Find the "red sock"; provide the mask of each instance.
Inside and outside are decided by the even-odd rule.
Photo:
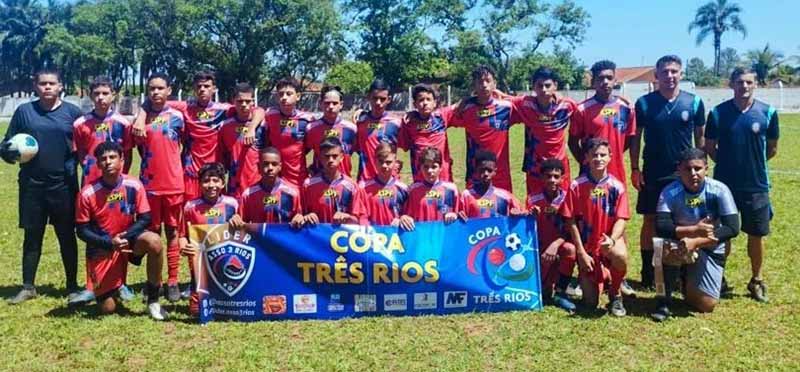
[[[180,261],[180,248],[177,238],[172,242],[168,242],[167,251],[167,260],[168,276],[167,285],[178,285],[178,277]]]
[[[609,296],[616,297],[620,295],[620,290],[621,284],[624,279],[626,274],[626,270],[619,270],[610,265],[611,283],[611,287],[609,291]]]
[[[88,267],[88,262],[87,260],[86,273],[86,284],[85,286],[87,291],[93,291],[94,289],[94,284],[91,278],[90,274],[89,265]]]

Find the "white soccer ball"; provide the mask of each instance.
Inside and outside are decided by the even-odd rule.
[[[513,251],[517,250],[521,247],[522,243],[520,239],[516,233],[512,233],[512,234],[507,235],[505,239],[505,244],[507,248]]]
[[[15,150],[19,151],[20,155],[18,162],[22,164],[26,163],[36,156],[39,148],[37,140],[31,135],[23,133],[18,133],[8,140],[11,144],[9,148],[11,150]]]

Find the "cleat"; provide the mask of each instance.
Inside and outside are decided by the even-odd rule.
[[[186,286],[188,287],[183,291],[181,293],[181,299],[189,299],[191,296],[191,290],[190,286]]]
[[[119,296],[122,301],[127,302],[132,301],[135,297],[135,293],[127,286],[126,285],[122,285],[119,289]]]
[[[565,294],[558,293],[553,296],[552,301],[555,306],[564,310],[570,314],[574,314],[576,310],[576,305],[571,301],[568,298]]]
[[[34,287],[27,288],[23,287],[23,289],[18,292],[13,298],[8,299],[8,303],[12,305],[20,304],[21,303],[37,297],[37,293]]]
[[[73,292],[68,295],[68,307],[73,307],[85,305],[95,300],[95,295],[92,291],[84,289],[84,290]]]
[[[768,302],[767,292],[767,288],[763,281],[764,280],[752,278],[749,283],[747,287],[751,297],[757,302],[766,303]]]
[[[671,312],[668,307],[665,303],[661,303],[654,312],[650,314],[652,320],[656,322],[663,322],[667,320],[671,316]]]
[[[621,297],[618,297],[613,299],[610,305],[610,310],[611,314],[617,317],[623,317],[627,315],[626,309],[625,308],[623,304],[623,301]]]
[[[636,291],[628,284],[627,280],[623,280],[620,287],[620,292],[625,296],[632,297],[636,297]]]
[[[582,298],[582,290],[576,280],[575,282],[571,282],[568,286],[565,292],[565,293],[568,297],[575,298]]]
[[[723,297],[728,298],[733,296],[734,292],[734,287],[730,285],[729,284],[724,275],[723,277],[720,292],[720,297]]]
[[[161,306],[157,301],[152,303],[148,304],[148,309],[150,317],[155,320],[162,321],[167,319],[168,313]]]
[[[177,284],[173,284],[175,285],[168,285],[166,289],[166,297],[168,301],[173,303],[178,301],[181,299],[181,295],[180,290]]]

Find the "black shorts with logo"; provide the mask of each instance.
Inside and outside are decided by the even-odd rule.
[[[734,199],[741,216],[741,230],[749,235],[758,236],[767,236],[770,231],[770,224],[773,214],[768,192],[751,193],[747,192],[732,192]]]
[[[19,185],[19,228],[40,228],[49,223],[53,225],[74,225],[75,217],[75,202],[77,187],[66,183],[46,185],[37,185],[20,178]]]

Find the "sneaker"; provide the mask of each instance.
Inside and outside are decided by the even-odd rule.
[[[570,314],[574,314],[576,310],[576,306],[573,302],[569,300],[565,294],[557,293],[552,297],[553,304],[558,307],[564,310]]]
[[[167,311],[162,308],[159,302],[154,302],[149,304],[148,305],[148,309],[150,317],[155,320],[162,321],[167,319],[168,315]]]
[[[187,286],[186,289],[181,292],[181,298],[184,299],[189,299],[191,296],[191,286]]]
[[[8,299],[8,303],[12,305],[20,304],[21,303],[37,297],[37,293],[34,287],[28,288],[23,287],[23,289],[19,292],[12,298]]]
[[[178,301],[181,299],[181,295],[180,290],[177,284],[172,284],[174,285],[168,285],[166,291],[166,297],[168,301],[173,302],[173,303]]]
[[[748,284],[748,287],[747,287],[751,297],[758,302],[767,303],[768,301],[767,292],[767,288],[763,281],[764,280],[752,278]]]
[[[85,289],[80,291],[70,293],[68,296],[68,306],[70,307],[81,306],[90,303],[95,300],[95,295],[93,291],[87,290]]]
[[[636,291],[628,284],[627,280],[623,280],[620,287],[620,292],[625,296],[632,297],[636,297]]]
[[[720,297],[731,297],[734,293],[734,287],[729,284],[726,279],[723,275],[720,293]]]
[[[656,322],[663,322],[667,320],[671,315],[671,312],[666,304],[662,303],[663,304],[659,304],[657,308],[654,312],[650,314],[651,318],[652,319]]]
[[[568,286],[565,292],[565,293],[568,297],[575,298],[582,298],[582,290],[580,286],[577,281],[572,281]]]
[[[624,308],[622,297],[618,297],[613,299],[610,306],[610,310],[611,314],[617,317],[622,317],[626,316],[627,313],[625,307]]]
[[[122,285],[119,289],[119,295],[121,300],[125,302],[127,302],[132,301],[135,297],[135,293],[127,286],[126,285]]]

